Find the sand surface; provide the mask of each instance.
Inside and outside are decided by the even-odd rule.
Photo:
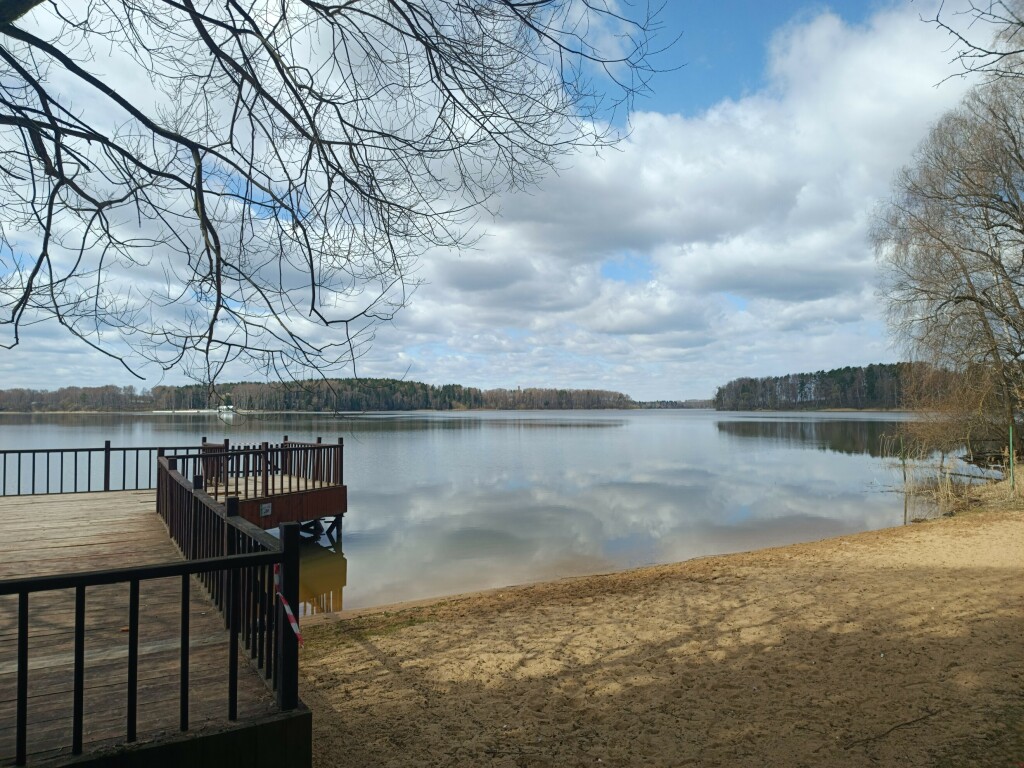
[[[999,501],[994,508],[904,527],[805,544],[613,574],[505,589],[386,612],[368,612],[307,626],[300,694],[314,712],[314,766],[1001,766],[1024,766],[1024,512],[1019,501]]]

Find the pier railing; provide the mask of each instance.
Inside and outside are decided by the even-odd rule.
[[[156,487],[156,457],[160,454],[172,456],[196,450],[195,446],[147,447],[114,447],[108,439],[102,447],[90,448],[28,449],[0,450],[0,496],[6,496],[151,489]]]
[[[202,489],[202,476],[195,476],[191,482],[178,470],[179,458],[159,457],[158,464],[157,510],[167,526],[170,537],[187,560],[198,561],[216,556],[229,557],[267,553],[281,553],[274,568],[250,568],[207,573],[202,581],[225,620],[225,626],[231,630],[232,658],[236,659],[239,636],[253,662],[277,692],[278,704],[282,710],[292,710],[298,705],[298,652],[297,639],[288,622],[284,621],[282,597],[291,606],[298,606],[299,556],[299,526],[293,523],[281,524],[279,540],[238,516],[238,497],[229,497],[223,505]]]
[[[343,485],[343,440],[333,443],[290,441],[286,435],[280,444],[233,445],[226,440],[222,443],[209,443],[202,437],[201,446],[115,447],[107,440],[101,448],[24,449],[0,450],[0,496],[8,496],[153,489],[157,487],[157,456],[178,458],[178,467],[185,478],[203,475],[207,492],[214,498],[223,500],[230,496],[246,499]]]
[[[176,577],[180,579],[179,703],[178,722],[181,732],[189,729],[190,598],[195,579],[208,590],[224,619],[228,634],[226,710],[229,721],[238,719],[238,662],[241,646],[275,689],[278,706],[284,712],[298,707],[298,641],[283,613],[282,594],[291,606],[298,605],[299,535],[297,523],[282,525],[280,541],[231,513],[237,509],[237,499],[221,505],[179,474],[174,457],[160,457],[157,462],[157,508],[186,561],[148,566],[0,581],[0,597],[17,595],[17,644],[15,714],[16,765],[26,765],[27,757],[30,596],[57,590],[74,590],[74,619],[71,754],[82,755],[85,717],[84,702],[87,632],[85,612],[88,589],[102,585],[127,584],[129,592],[127,626],[128,642],[125,735],[127,743],[137,739],[139,665],[140,589],[142,582]]]
[[[218,555],[227,557],[267,552],[281,552],[280,569],[283,583],[278,593],[273,569],[248,569],[243,572],[206,573],[203,582],[232,632],[233,642],[237,644],[239,632],[252,660],[277,690],[279,704],[283,710],[294,709],[298,702],[297,641],[287,622],[282,622],[281,594],[290,606],[298,606],[299,530],[298,524],[282,524],[279,539],[238,517],[238,497],[229,497],[223,505],[204,490],[202,476],[196,475],[190,483],[179,470],[179,464],[188,462],[175,457],[159,457],[158,465],[157,512],[166,523],[170,537],[187,560],[200,560]]]
[[[319,442],[314,443],[291,441],[286,436],[280,444],[264,442],[258,445],[230,445],[226,439],[224,443],[203,443],[201,450],[175,455],[181,473],[187,477],[203,476],[205,492],[215,499],[234,497],[242,500],[343,486],[343,441],[340,437],[336,444]]]

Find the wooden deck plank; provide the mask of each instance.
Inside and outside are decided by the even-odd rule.
[[[155,509],[155,491],[0,497],[0,579],[165,563],[181,559]],[[70,755],[73,676],[73,589],[30,595],[29,670],[29,765],[43,765]],[[86,591],[85,684],[85,750],[125,741],[128,638],[128,586],[124,584],[91,587]],[[141,741],[178,733],[180,578],[143,582],[140,588],[139,689],[138,733]],[[227,670],[228,638],[223,619],[195,578],[190,591],[190,729],[227,726]],[[13,765],[16,679],[17,597],[0,597],[0,766]],[[240,637],[239,720],[256,719],[275,709],[261,671],[254,670]]]

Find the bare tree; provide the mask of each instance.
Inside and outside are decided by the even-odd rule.
[[[965,8],[953,13],[945,12],[944,4],[940,4],[939,10],[930,21],[948,34],[952,40],[953,58],[963,66],[963,73],[981,73],[991,78],[1021,78],[1024,74],[1019,65],[1024,52],[1024,0],[970,0]]]
[[[390,319],[415,287],[415,258],[431,248],[459,248],[471,242],[471,224],[497,193],[534,184],[562,155],[582,146],[601,147],[616,141],[615,118],[648,83],[656,14],[647,6],[625,16],[615,0],[152,0],[6,0],[0,4],[0,325],[4,347],[18,345],[28,324],[50,321],[134,371],[143,362],[184,370],[196,380],[213,383],[226,365],[244,363],[268,376],[286,379],[353,366],[380,321]]]
[[[882,271],[881,291],[888,308],[891,329],[914,358],[960,374],[961,384],[945,389],[947,407],[942,406],[924,381],[914,405],[946,413],[946,423],[962,425],[959,441],[979,436],[979,422],[987,421],[987,438],[1003,436],[1021,407],[1024,384],[1024,120],[1024,80],[1003,77],[972,90],[959,107],[941,118],[918,150],[912,164],[897,175],[892,199],[882,207],[873,236]],[[959,411],[957,418],[950,417],[950,409]]]

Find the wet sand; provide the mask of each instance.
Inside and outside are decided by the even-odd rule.
[[[330,766],[999,766],[1014,768],[1024,762],[1024,504],[995,489],[987,506],[938,520],[823,541],[597,576],[497,590],[395,609],[364,611],[305,625],[307,644],[301,654],[301,696],[314,712],[314,766]]]

